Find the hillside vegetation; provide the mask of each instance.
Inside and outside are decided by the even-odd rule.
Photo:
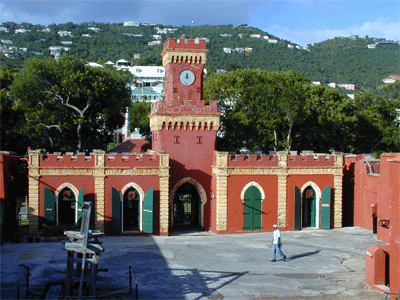
[[[367,91],[379,94],[383,93],[379,88],[384,84],[382,80],[387,77],[400,74],[399,51],[400,47],[398,43],[388,43],[383,39],[368,37],[339,37],[309,46],[305,49],[290,42],[279,38],[270,33],[245,25],[235,26],[231,25],[217,26],[188,26],[176,27],[161,25],[138,24],[140,26],[125,26],[121,23],[79,23],[52,24],[46,27],[42,25],[34,25],[27,23],[16,24],[11,22],[3,22],[0,31],[0,65],[19,69],[25,59],[35,56],[51,56],[51,51],[48,47],[63,46],[68,53],[87,61],[103,63],[110,61],[115,62],[120,59],[133,60],[134,54],[141,54],[149,62],[161,64],[161,54],[163,42],[168,38],[177,38],[185,35],[190,38],[206,38],[209,51],[206,66],[210,74],[220,69],[229,70],[240,68],[247,69],[257,68],[276,71],[294,70],[302,73],[313,81],[319,81],[323,84],[334,83],[351,83],[356,85],[357,91]],[[223,48],[246,48],[246,51],[225,53]],[[70,35],[60,36],[59,31],[68,31]],[[158,40],[162,42],[153,46],[147,43]],[[174,29],[164,33],[156,32],[163,29]],[[19,29],[25,29],[30,31],[15,33]],[[373,50],[367,47],[372,44],[377,44]],[[252,37],[251,34],[260,34],[262,37]],[[275,38],[278,43],[270,43]]]

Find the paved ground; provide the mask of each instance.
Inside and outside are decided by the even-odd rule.
[[[128,269],[132,265],[134,286],[137,282],[139,299],[326,299],[385,299],[383,294],[365,285],[365,274],[364,259],[365,249],[372,245],[383,244],[369,231],[359,228],[345,228],[332,230],[311,230],[283,232],[283,252],[289,257],[288,261],[271,262],[271,245],[272,233],[255,233],[224,235],[216,235],[209,233],[202,233],[164,237],[103,237],[105,250],[100,257],[99,267],[110,271],[99,273],[98,286],[127,287],[129,282]],[[63,248],[62,242],[48,242],[44,243],[5,244],[1,246],[1,299],[16,298],[16,285],[23,271],[22,263],[31,267],[30,283],[32,287],[44,286],[48,281],[64,279],[67,253]],[[124,294],[122,298],[134,298],[135,295]]]

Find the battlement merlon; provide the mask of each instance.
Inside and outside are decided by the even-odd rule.
[[[182,38],[176,39],[172,38],[168,38],[164,44],[164,50],[171,49],[183,49],[202,50],[206,50],[206,44],[205,40],[194,39]]]
[[[158,101],[152,104],[151,109],[151,114],[178,114],[187,113],[199,115],[203,114],[207,114],[220,115],[220,113],[218,110],[218,101],[209,101],[207,105],[204,100],[198,101],[193,101],[189,100],[181,101],[176,100],[172,101],[172,105],[167,105],[166,101]]]
[[[204,40],[182,39],[178,39],[178,42],[171,38],[164,43],[164,49],[161,54],[164,68],[168,63],[181,63],[196,64],[200,64],[204,65],[206,62],[206,54],[209,50],[206,47]]]
[[[151,131],[161,130],[169,127],[186,129],[187,128],[199,130],[201,129],[206,130],[218,130],[220,125],[220,112],[218,112],[218,101],[211,101],[207,106],[204,101],[197,101],[195,105],[191,104],[191,101],[187,101],[176,103],[176,106],[167,106],[165,101],[159,101],[152,104],[152,111],[149,116],[150,120],[150,127]]]

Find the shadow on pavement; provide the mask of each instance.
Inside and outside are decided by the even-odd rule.
[[[314,250],[316,251],[308,252],[292,256],[288,256],[286,260],[288,261],[296,259],[305,257],[317,254],[322,250]]]
[[[232,283],[241,277],[247,274],[247,272],[239,272],[211,271],[194,268],[185,268],[185,265],[179,265],[173,262],[175,257],[180,255],[181,248],[173,250],[161,251],[156,241],[153,237],[148,236],[146,237],[113,237],[105,240],[104,244],[106,251],[99,261],[99,266],[108,268],[109,272],[101,275],[102,279],[98,285],[106,283],[115,287],[126,281],[125,271],[130,265],[132,268],[133,287],[137,284],[139,299],[197,299],[218,293],[219,289]],[[197,259],[192,256],[193,262]],[[120,242],[121,247],[117,246]]]

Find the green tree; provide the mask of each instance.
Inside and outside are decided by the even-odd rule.
[[[251,151],[258,150],[266,151],[271,150],[291,150],[294,125],[303,117],[299,113],[305,100],[305,88],[310,84],[308,79],[299,73],[291,71],[284,73],[262,70],[245,70],[240,69],[212,76],[205,84],[204,93],[206,99],[218,100],[222,114],[221,119],[222,127],[219,144],[220,150],[239,150],[244,147]]]
[[[396,80],[394,83],[388,84],[383,87],[383,90],[387,93],[386,96],[387,98],[391,99],[395,99],[400,100],[400,80]]]
[[[147,148],[151,148],[151,134],[149,124],[150,120],[148,116],[150,115],[151,111],[151,103],[142,101],[133,102],[129,108],[129,127],[130,131],[138,130],[141,135],[145,137],[145,138],[148,143],[146,146]],[[146,149],[141,149],[144,150]]]
[[[78,60],[71,56],[63,55],[57,60],[52,58],[34,59],[27,60],[24,64],[24,68],[14,81],[10,88],[11,94],[17,102],[17,106],[24,114],[27,121],[21,129],[33,137],[34,147],[44,147],[49,150],[87,151],[96,148],[104,149],[111,138],[111,134],[113,130],[122,126],[124,119],[121,114],[125,107],[129,105],[130,94],[126,84],[127,80],[125,75],[114,70],[103,68],[93,68],[85,65],[84,61]],[[43,137],[47,137],[45,142]]]
[[[7,151],[13,151],[22,155],[26,153],[26,150],[29,145],[27,142],[27,137],[20,132],[20,128],[23,117],[20,111],[16,110],[15,103],[10,96],[9,91],[9,86],[11,85],[14,78],[13,71],[6,66],[0,69],[0,150]]]
[[[205,98],[219,100],[219,106],[221,113],[221,127],[217,146],[219,150],[231,151],[246,148],[251,151],[258,150],[265,152],[272,150],[312,150],[316,152],[328,152],[332,150],[343,152],[361,153],[398,151],[398,147],[400,140],[398,116],[395,108],[400,106],[397,100],[383,98],[379,96],[367,93],[357,94],[355,100],[328,87],[311,85],[308,79],[301,74],[291,71],[283,73],[260,70],[236,70],[212,76],[206,81],[204,91]]]
[[[296,137],[293,147],[298,151],[307,150],[312,150],[316,152],[328,153],[331,150],[346,152],[353,152],[355,149],[354,145],[357,134],[355,130],[358,121],[356,107],[350,98],[330,88],[323,86],[315,86],[309,85],[307,91],[306,101],[302,108],[302,112],[303,117],[294,130]]]
[[[357,109],[359,121],[358,120],[357,141],[361,146],[357,149],[360,152],[373,152],[379,154],[382,152],[388,152],[399,151],[400,139],[400,123],[396,109],[400,106],[398,100],[385,98],[369,93],[356,94],[355,103]]]
[[[134,60],[134,64],[138,66],[160,66],[162,65],[162,61],[161,57],[148,56],[144,56],[143,58],[137,59]]]

